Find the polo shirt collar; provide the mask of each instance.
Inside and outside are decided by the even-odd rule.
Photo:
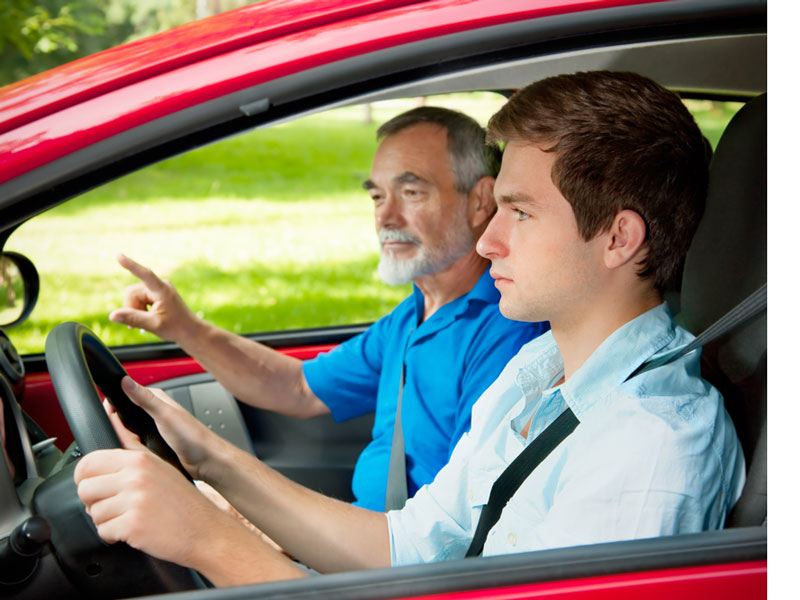
[[[476,301],[486,304],[499,302],[500,296],[499,291],[495,288],[493,279],[490,275],[490,268],[488,267],[471,290],[443,306],[426,322],[421,322],[424,311],[424,297],[420,289],[414,283],[413,293],[416,321],[419,325],[416,329],[422,330],[420,334],[434,333],[452,323],[466,312],[471,302]]]

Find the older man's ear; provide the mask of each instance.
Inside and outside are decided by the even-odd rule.
[[[467,214],[470,225],[473,229],[479,229],[486,225],[496,211],[496,205],[493,192],[495,182],[495,178],[490,176],[483,176],[476,184],[470,192],[468,200],[468,209]]]

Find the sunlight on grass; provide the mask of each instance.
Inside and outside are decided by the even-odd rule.
[[[116,263],[115,254],[122,251],[171,279],[191,307],[209,320],[238,333],[370,321],[386,313],[408,293],[408,285],[397,289],[381,283],[375,274],[377,251],[370,202],[359,194],[354,198],[339,196],[293,203],[213,198],[190,204],[183,200],[151,200],[144,204],[93,206],[75,216],[42,216],[30,222],[11,240],[14,248],[33,258],[41,274],[41,301],[28,322],[11,330],[15,344],[23,351],[41,351],[46,332],[63,320],[76,320],[102,332],[104,341],[113,345],[154,339],[107,322],[107,314],[121,303],[124,288],[135,280]],[[109,223],[109,209],[113,208],[113,223]]]

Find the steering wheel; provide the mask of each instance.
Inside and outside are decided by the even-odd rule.
[[[97,402],[96,384],[102,394],[109,399],[127,428],[139,436],[143,444],[184,474],[191,481],[191,476],[185,471],[175,453],[158,432],[156,424],[149,414],[131,401],[121,389],[120,382],[127,373],[117,359],[96,335],[85,326],[74,322],[66,322],[55,327],[46,339],[45,355],[48,368],[56,393],[68,423],[77,443],[83,454],[99,449],[120,448],[121,444],[106,414],[101,402]]]
[[[192,570],[151,557],[122,543],[108,545],[99,538],[95,527],[78,497],[73,478],[75,462],[37,487],[33,502],[34,512],[48,520],[52,531],[51,542],[60,563],[71,581],[84,592],[97,596],[115,597],[194,589],[205,586],[199,576]],[[177,468],[190,479],[175,454],[160,435],[152,418],[125,395],[120,386],[121,379],[126,375],[125,369],[97,336],[80,323],[68,322],[53,328],[46,341],[45,358],[56,393],[81,454],[104,448],[120,448],[121,444],[103,408],[95,386],[112,402],[125,426],[138,435],[144,445]]]

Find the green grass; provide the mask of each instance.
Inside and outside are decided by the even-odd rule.
[[[157,164],[76,198],[33,219],[15,232],[5,247],[26,254],[38,268],[42,280],[39,304],[26,322],[7,331],[21,353],[42,352],[47,333],[58,323],[74,319],[95,330],[108,345],[148,342],[156,338],[108,321],[107,313],[121,305],[124,288],[135,280],[116,263],[115,254],[122,251],[171,279],[191,307],[212,322],[235,332],[254,332],[371,321],[390,311],[410,290],[410,285],[395,287],[382,284],[375,272],[378,258],[371,203],[359,184],[368,176],[377,124],[417,104],[415,99],[374,104],[372,124],[364,123],[362,107],[345,108],[232,138]],[[504,101],[494,94],[458,94],[427,103],[460,108],[485,123]],[[730,105],[698,104],[692,109],[714,145],[733,110]]]

